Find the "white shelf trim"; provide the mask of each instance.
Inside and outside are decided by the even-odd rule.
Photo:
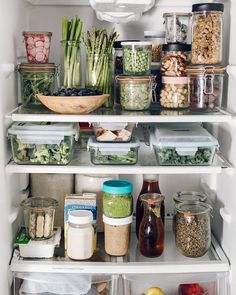
[[[28,2],[33,5],[40,6],[90,6],[89,1],[90,0],[25,0]]]

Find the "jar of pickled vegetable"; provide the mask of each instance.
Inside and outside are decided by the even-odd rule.
[[[21,94],[22,105],[36,105],[42,103],[38,99],[36,94],[41,93],[52,93],[57,83],[58,87],[57,77],[58,72],[57,67],[54,63],[46,64],[33,64],[23,63],[18,66],[17,70],[20,74]]]
[[[129,216],[132,215],[133,211],[132,185],[133,184],[128,181],[124,180],[112,180],[104,182],[103,187],[103,212],[105,216],[112,218],[124,218]]]
[[[200,202],[186,202],[180,203],[175,205],[176,213],[175,240],[177,248],[179,249],[182,254],[188,257],[200,257],[204,255],[208,250],[211,244],[211,224],[210,222],[212,209],[210,205]]]

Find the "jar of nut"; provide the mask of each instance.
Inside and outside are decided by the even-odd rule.
[[[186,70],[187,75],[189,78],[189,89],[190,105],[191,109],[206,109],[211,110],[221,106],[222,102],[222,98],[224,77],[225,67],[219,67],[207,66],[203,67],[199,66],[189,66]]]
[[[161,92],[161,94],[160,103],[162,107],[173,109],[180,109],[189,107],[188,85],[188,78],[186,77],[162,77],[163,88]]]
[[[223,20],[222,16],[224,8],[224,5],[220,3],[204,3],[200,4],[194,4],[192,7],[193,16],[192,29],[192,55],[191,64],[220,64],[222,61],[222,50]]]
[[[169,44],[164,44],[163,47],[162,54],[161,67],[162,75],[165,76],[177,77],[181,77],[186,75],[185,71],[187,66],[190,62],[191,49],[191,45],[187,44],[181,44],[171,43]]]

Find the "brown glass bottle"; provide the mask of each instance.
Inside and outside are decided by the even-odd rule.
[[[140,196],[144,206],[144,215],[141,222],[139,230],[139,249],[142,255],[148,257],[157,257],[161,255],[164,249],[164,225],[160,213],[161,204],[164,200],[163,196],[159,194],[148,194],[150,193]]]
[[[143,177],[143,185],[141,191],[137,200],[136,207],[136,232],[137,240],[139,237],[139,230],[140,224],[142,220],[144,214],[144,210],[142,202],[140,197],[142,194],[149,193],[157,193],[161,194],[160,187],[159,189],[159,184],[158,175],[150,174],[144,174]],[[164,200],[161,205],[161,217],[164,224],[165,213],[165,209]]]

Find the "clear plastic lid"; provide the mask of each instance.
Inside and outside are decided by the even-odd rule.
[[[173,198],[175,202],[180,203],[184,202],[185,201],[193,201],[206,202],[207,198],[208,197],[204,194],[199,192],[189,191],[185,191],[183,192],[177,192],[175,196]]]
[[[208,204],[200,202],[186,202],[188,201],[181,203],[175,205],[176,210],[181,213],[187,216],[199,215],[207,213],[212,213],[212,207]]]
[[[140,146],[139,140],[133,137],[132,138],[130,142],[126,143],[119,143],[117,142],[113,143],[109,143],[97,142],[94,136],[91,136],[88,141],[87,148],[88,152],[91,148],[94,149],[99,149],[102,155],[123,155],[127,154],[130,150],[132,148],[139,148]]]
[[[98,127],[102,128],[106,130],[110,130],[112,131],[125,129],[128,124],[129,123],[117,122],[119,123],[114,123],[110,122],[112,123],[106,122],[108,123],[103,123],[95,122],[97,123],[92,123],[93,127],[98,128]]]
[[[190,155],[195,153],[199,147],[219,147],[219,144],[216,138],[215,138],[205,129],[199,125],[194,125],[194,124],[187,126],[175,124],[161,124],[152,131],[150,137],[150,143],[154,146],[160,148],[169,147],[173,147],[177,148],[178,154],[186,155],[186,153]]]
[[[38,211],[42,211],[50,209],[54,209],[59,205],[58,201],[52,198],[40,197],[31,197],[26,199],[21,202],[21,207],[25,208],[23,209],[28,209]]]

